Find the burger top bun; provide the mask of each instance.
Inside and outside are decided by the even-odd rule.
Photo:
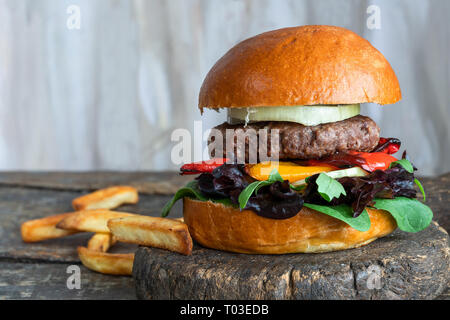
[[[286,28],[263,33],[243,41],[232,48],[221,58],[216,63],[208,73],[202,85],[199,96],[199,108],[214,108],[252,107],[331,104],[329,105],[365,103],[391,104],[401,100],[401,91],[395,74],[385,57],[366,40],[350,30],[333,26],[312,25],[306,26]]]

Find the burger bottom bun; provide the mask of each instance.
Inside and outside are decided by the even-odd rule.
[[[358,231],[341,221],[325,214],[305,207],[295,216],[288,219],[277,220],[262,217],[249,210],[243,211],[217,203],[200,201],[184,197],[183,206],[184,221],[188,225],[191,236],[200,244],[206,247],[226,251],[251,254],[317,253],[341,250],[359,247],[367,244],[394,231],[397,226],[395,221],[387,211],[367,208],[371,222],[370,230],[364,232]]]

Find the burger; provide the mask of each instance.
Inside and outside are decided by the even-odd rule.
[[[317,253],[360,247],[391,233],[397,228],[406,232],[417,232],[427,227],[432,220],[432,211],[424,204],[425,194],[420,183],[414,175],[415,168],[404,151],[402,157],[394,156],[400,149],[400,139],[380,137],[380,129],[373,120],[360,114],[361,103],[393,104],[401,100],[401,92],[396,75],[385,57],[365,39],[342,27],[312,25],[287,28],[266,32],[240,42],[219,59],[206,76],[200,90],[198,107],[202,113],[204,108],[227,112],[227,121],[213,129],[208,140],[212,159],[183,165],[180,173],[198,175],[176,193],[173,199],[164,207],[162,215],[167,216],[176,200],[183,199],[183,216],[193,239],[202,246],[225,251],[253,254]]]

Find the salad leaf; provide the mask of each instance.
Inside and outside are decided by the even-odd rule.
[[[274,182],[278,181],[283,182],[284,180],[277,170],[278,169],[273,169],[271,172],[267,181]]]
[[[213,202],[216,203],[220,203],[226,206],[229,206],[236,207],[231,200],[232,199],[224,198],[222,199],[208,199],[208,200]],[[198,198],[197,200],[199,200]]]
[[[298,213],[301,209],[303,202],[301,195],[290,188],[289,181],[283,179],[277,170],[273,170],[266,181],[256,181],[245,173],[245,169],[244,165],[236,164],[225,164],[216,168],[210,173],[203,173],[195,179],[198,183],[198,191],[210,201],[229,204],[237,208],[252,210],[257,214],[261,216],[277,219],[286,219]]]
[[[422,185],[418,179],[416,177],[414,180],[415,183],[419,188],[423,196],[423,200],[424,202],[426,201],[426,197],[424,189]]]
[[[296,186],[292,184],[290,184],[290,188],[293,190],[297,191],[301,191],[305,189],[306,189],[307,185],[305,184]]]
[[[276,169],[273,169],[270,174],[268,180],[262,181],[256,181],[248,185],[239,195],[238,200],[240,209],[244,209],[246,206],[250,197],[251,197],[253,193],[257,193],[260,188],[270,185],[277,181],[283,182],[283,179]]]
[[[248,186],[249,182],[244,171],[244,165],[230,164],[225,164],[216,168],[210,173],[203,173],[196,178],[198,182],[198,188],[201,193],[206,196],[213,199],[224,198],[230,198],[231,194],[237,193],[239,194],[242,190]]]
[[[405,159],[401,159],[396,161],[395,161],[390,164],[389,168],[391,168],[397,164],[401,165],[407,172],[412,173],[413,173],[414,169],[413,165],[412,164],[409,160]]]
[[[371,222],[368,213],[365,209],[362,212],[358,217],[354,218],[352,209],[349,205],[343,204],[335,206],[318,205],[316,204],[304,203],[304,206],[309,208],[323,213],[333,217],[346,223],[353,228],[359,231],[366,231],[370,229]]]
[[[341,194],[345,196],[346,192],[344,188],[341,183],[325,174],[326,173],[320,173],[316,180],[316,185],[317,183],[318,188],[317,190],[322,197],[328,202],[329,202],[334,198],[339,198]]]
[[[354,211],[354,217],[358,216],[366,206],[370,205],[374,198],[387,198],[391,199],[395,197],[402,197],[415,198],[417,193],[414,187],[414,174],[408,172],[403,166],[399,165],[386,170],[377,170],[365,176],[357,177],[344,177],[336,180],[343,186],[346,193],[345,197],[342,195],[327,202],[318,191],[318,187],[316,180],[319,175],[314,175],[309,178],[309,183],[303,195],[305,202],[323,205],[328,204],[332,206],[343,204],[351,204]]]
[[[256,189],[263,184],[267,185],[268,181],[255,181],[247,186],[239,195],[238,199],[240,210],[244,209],[249,199]]]
[[[400,230],[408,232],[417,232],[426,228],[431,222],[433,214],[429,207],[417,200],[403,197],[398,197],[393,199],[382,199],[376,198],[373,207],[388,211],[395,219]]]
[[[206,201],[210,200],[214,202],[221,203],[225,205],[232,205],[231,199],[211,199],[203,195],[198,188],[198,182],[194,180],[190,182],[184,187],[178,190],[172,199],[163,207],[161,215],[162,217],[166,217],[169,213],[175,203],[179,200],[185,197],[190,197],[202,201]]]
[[[269,185],[262,187],[258,193],[251,196],[248,201],[244,209],[250,210],[254,211],[257,215],[274,219],[286,219],[297,215],[302,208],[304,202],[302,196],[298,193],[290,188],[289,180],[284,180],[283,182],[277,181]]]

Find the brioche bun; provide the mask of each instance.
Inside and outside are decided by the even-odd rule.
[[[249,210],[244,211],[209,201],[200,201],[185,197],[183,203],[184,221],[188,226],[191,236],[200,244],[206,247],[221,250],[241,253],[254,254],[316,253],[333,251],[359,247],[367,244],[394,231],[397,226],[395,221],[387,211],[367,208],[371,222],[370,230],[364,232],[358,231],[339,220],[314,210],[304,207],[295,217],[280,220],[264,218]]]
[[[199,108],[222,108],[305,105],[331,105],[364,103],[393,104],[401,99],[401,93],[397,77],[385,57],[366,40],[355,33],[344,28],[332,26],[305,26],[280,29],[264,33],[240,42],[219,59],[206,76],[199,94]]]

